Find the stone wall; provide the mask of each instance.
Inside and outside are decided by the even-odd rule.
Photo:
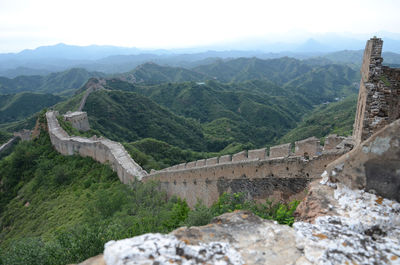
[[[333,182],[340,182],[353,189],[362,189],[387,198],[396,200],[400,202],[400,123],[400,119],[377,131],[368,139],[357,146],[347,154],[328,165],[324,177]]]
[[[363,62],[361,70],[361,79],[356,117],[354,125],[353,136],[357,145],[369,138],[375,132],[394,121],[400,118],[400,69],[393,69],[382,65],[383,59],[381,56],[383,41],[375,37],[367,41],[366,47],[364,53]]]
[[[32,136],[32,132],[31,130],[23,129],[23,130],[16,132],[13,133],[14,136],[17,137],[21,138],[22,141],[27,141],[31,140]]]
[[[279,145],[278,146],[274,146],[270,148],[270,153],[269,157],[273,158],[280,157],[287,157],[290,155],[291,151],[291,144],[289,143],[285,144]]]
[[[90,127],[88,119],[87,114],[86,112],[78,111],[74,112],[68,112],[63,116],[65,121],[67,121],[71,123],[72,127],[73,127],[80,131],[86,131],[90,130]]]
[[[0,154],[4,151],[5,151],[9,148],[16,142],[18,137],[16,136],[15,136],[9,140],[5,143],[0,146]]]
[[[258,158],[266,151],[262,149],[260,150],[249,150],[246,154],[257,154],[258,157],[250,156],[245,156],[246,152],[241,152],[232,156],[222,156],[218,158],[206,159],[214,162],[206,165],[200,160],[193,162],[185,163],[158,171],[153,172],[149,175],[143,178],[143,181],[160,181],[161,189],[166,191],[168,196],[175,195],[186,200],[190,207],[193,207],[199,198],[204,203],[209,206],[217,200],[219,196],[226,192],[244,192],[249,199],[261,200],[270,199],[277,201],[290,201],[294,199],[302,199],[305,195],[305,190],[309,182],[319,177],[327,165],[345,153],[348,149],[333,150],[314,157],[310,161],[301,156],[295,156],[275,158]]]
[[[109,163],[113,170],[117,172],[118,176],[123,183],[127,184],[133,181],[135,177],[139,180],[147,174],[130,156],[121,144],[107,139],[94,137],[90,138],[78,137],[71,137],[62,129],[57,120],[57,113],[53,111],[48,111],[46,116],[50,138],[53,145],[57,151],[64,155],[72,155],[77,154],[83,156],[89,156],[101,163]]]
[[[84,95],[80,103],[80,107],[79,105],[78,111],[82,111],[85,105],[87,99],[91,92],[101,89],[104,89],[104,85],[106,84],[106,80],[105,79],[97,78],[90,78],[86,84],[85,83],[85,88],[86,90]]]
[[[321,154],[322,150],[319,139],[315,137],[311,137],[304,140],[295,142],[295,155],[302,156],[309,158]]]

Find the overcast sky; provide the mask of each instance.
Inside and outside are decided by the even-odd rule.
[[[264,38],[275,41],[287,40],[307,33],[344,32],[370,35],[378,31],[400,33],[400,0],[275,0],[245,0],[241,1],[229,0],[107,0],[0,0],[0,52],[13,52],[45,45],[50,45],[62,42],[77,45],[88,45],[92,44],[126,46],[144,48],[176,48],[207,45],[251,38]]]

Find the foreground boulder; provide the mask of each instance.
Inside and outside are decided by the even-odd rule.
[[[361,189],[375,193],[383,197],[400,201],[400,118],[375,133],[368,139],[357,146],[351,151],[328,165],[324,176],[326,180],[333,182],[340,182],[353,189]]]
[[[319,264],[400,264],[400,204],[361,190],[352,190],[341,184],[327,183],[330,185],[316,184],[315,189],[319,187],[328,191],[320,194],[328,204],[329,212],[335,214],[316,217],[314,223],[304,222],[295,222],[293,228],[271,221],[262,219],[249,212],[241,211],[225,214],[215,218],[210,225],[198,227],[184,227],[176,230],[167,235],[155,234],[148,234],[118,241],[110,241],[105,246],[104,257],[94,263],[82,263],[86,265],[104,262],[108,265],[137,264],[290,264],[302,265]]]

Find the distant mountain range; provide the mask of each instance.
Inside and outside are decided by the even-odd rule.
[[[89,71],[97,71],[107,73],[121,73],[130,71],[137,66],[147,62],[152,62],[157,64],[190,68],[213,62],[219,59],[246,57],[256,57],[262,59],[280,58],[286,56],[301,59],[308,59],[316,57],[326,58],[333,62],[360,63],[365,41],[347,38],[338,40],[330,39],[319,40],[311,38],[302,43],[266,43],[253,47],[244,43],[235,45],[231,45],[232,49],[223,50],[219,47],[209,47],[217,50],[206,50],[207,47],[195,49],[153,50],[145,50],[112,46],[100,46],[96,45],[86,46],[77,46],[62,44],[50,46],[44,46],[31,50],[26,50],[16,53],[0,54],[0,76],[12,78],[21,75],[43,75],[53,72],[65,71],[70,68],[83,68]],[[385,45],[386,56],[391,57],[386,63],[400,64],[400,55],[395,53],[400,53],[400,40],[390,39],[384,39]]]

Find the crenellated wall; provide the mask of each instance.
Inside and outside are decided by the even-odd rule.
[[[333,148],[323,152],[317,138],[310,138],[296,143],[295,148],[300,155],[290,153],[290,144],[281,145],[270,148],[272,154],[280,157],[268,157],[266,148],[239,152],[235,154],[194,161],[173,166],[160,171],[154,171],[141,180],[146,181],[160,181],[161,188],[166,191],[168,196],[175,195],[185,199],[190,207],[194,206],[199,199],[208,206],[215,202],[223,192],[244,192],[248,198],[257,200],[272,199],[276,201],[289,201],[295,199],[301,199],[306,195],[304,191],[310,181],[320,177],[326,166],[349,150],[348,148],[337,149]],[[308,154],[306,159],[303,154]]]
[[[109,163],[113,170],[117,172],[118,176],[123,183],[127,184],[133,181],[136,176],[139,180],[147,174],[130,156],[123,146],[119,143],[107,139],[94,137],[89,138],[70,136],[62,129],[57,120],[57,113],[53,111],[47,111],[46,116],[50,138],[53,145],[57,151],[64,155],[72,155],[77,154],[83,156],[89,156],[101,163]]]

